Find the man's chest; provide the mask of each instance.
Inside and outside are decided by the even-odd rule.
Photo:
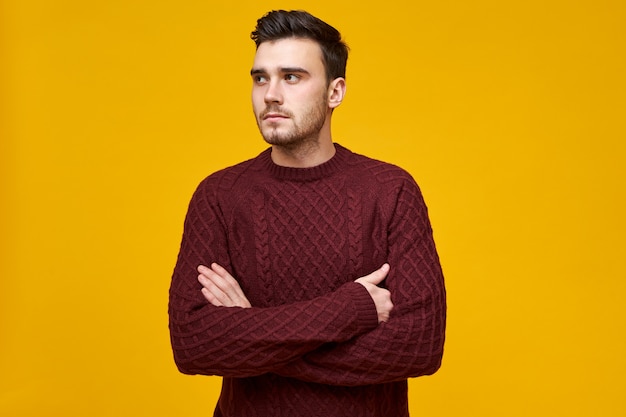
[[[245,203],[237,206],[228,225],[229,249],[234,270],[246,294],[262,305],[274,305],[314,298],[332,291],[343,284],[370,272],[385,260],[386,246],[386,234],[384,219],[373,204],[369,204],[345,189],[342,193],[319,190],[294,190],[287,187],[279,193],[268,194],[262,191],[251,193]]]

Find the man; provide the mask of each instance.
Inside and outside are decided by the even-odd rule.
[[[327,416],[408,416],[407,378],[434,373],[440,366],[443,351],[445,322],[445,294],[444,283],[424,202],[412,177],[400,168],[356,154],[331,141],[331,115],[344,99],[347,47],[333,27],[303,11],[272,11],[259,20],[252,37],[258,47],[251,72],[253,109],[261,134],[271,147],[255,158],[211,175],[200,184],[189,205],[180,252],[172,280],[169,306],[171,339],[177,367],[185,374],[222,375],[224,385],[214,416]]]

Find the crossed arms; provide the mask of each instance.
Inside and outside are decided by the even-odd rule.
[[[225,269],[214,262],[210,268],[201,264],[198,268],[198,280],[202,287],[201,291],[205,298],[213,305],[219,307],[235,307],[250,308],[251,305],[235,278]],[[389,264],[384,264],[381,268],[354,281],[365,287],[375,304],[379,323],[388,321],[393,305],[390,295],[390,292],[386,289],[378,286],[385,278],[389,270]]]
[[[170,291],[170,332],[176,362],[182,373],[246,377],[270,372],[307,381],[344,386],[382,383],[433,373],[440,367],[445,333],[445,288],[425,208],[416,185],[409,183],[399,192],[398,201],[388,232],[388,265],[314,299],[271,307],[256,307],[249,302],[236,279],[228,272],[232,267],[224,237],[226,232],[218,209],[211,204],[217,198],[209,193],[197,192],[190,206],[181,248]],[[202,266],[206,260],[226,260],[223,266],[213,263]],[[379,285],[385,279],[385,289]]]

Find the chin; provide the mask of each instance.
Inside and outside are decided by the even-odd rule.
[[[264,140],[269,144],[271,145],[284,146],[286,147],[295,145],[300,141],[296,140],[294,140],[290,138],[285,138],[281,136],[273,135],[263,135]]]
[[[281,132],[274,129],[268,129],[260,132],[267,143],[272,145],[287,146],[297,144],[300,140],[297,138],[295,138],[287,132]]]

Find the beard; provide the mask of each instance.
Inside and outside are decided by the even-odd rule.
[[[259,115],[257,119],[257,124],[264,139],[268,144],[291,148],[296,148],[304,143],[317,142],[321,130],[326,121],[327,100],[324,95],[320,100],[310,107],[297,119],[293,113],[279,107],[279,105],[271,104],[266,107]],[[292,124],[286,126],[270,125],[263,126],[262,124],[264,115],[273,112],[279,113],[289,117],[284,121]]]

